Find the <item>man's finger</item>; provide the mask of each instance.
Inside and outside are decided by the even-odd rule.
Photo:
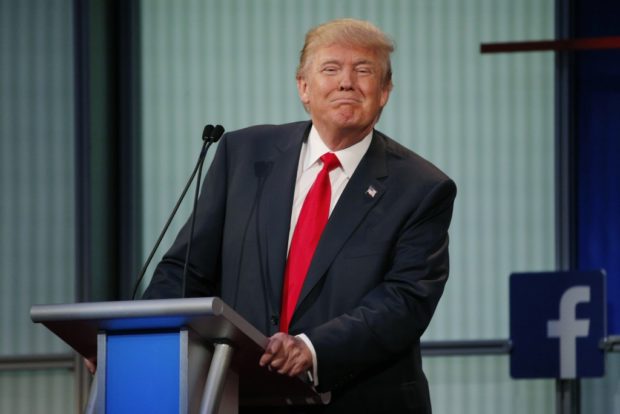
[[[88,358],[83,358],[83,361],[87,369],[90,373],[94,375],[96,372],[97,367],[96,362],[97,361],[86,359]]]
[[[282,352],[283,346],[280,334],[276,334],[270,338],[264,352],[259,361],[260,366],[270,365],[275,357],[277,356]]]

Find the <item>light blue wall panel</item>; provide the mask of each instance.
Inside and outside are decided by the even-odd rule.
[[[620,355],[617,353],[611,353],[606,356],[606,374],[604,378],[590,379],[581,380],[582,398],[581,412],[585,414],[588,413],[598,413],[602,414],[611,413],[620,413]]]
[[[465,357],[429,357],[424,359],[424,369],[430,384],[433,413],[479,413],[497,414],[550,414],[554,412],[555,408],[554,396],[555,384],[554,380],[512,380],[509,375],[509,359],[505,356],[469,356]]]
[[[29,307],[36,303],[70,302],[74,297],[74,231],[74,165],[72,0],[0,0],[0,355],[7,356],[40,353],[66,352],[67,348],[41,326],[36,326],[30,321]],[[73,387],[72,372],[64,370],[0,373],[0,413],[68,413],[73,411]]]
[[[73,394],[74,390],[73,373],[67,370],[58,369],[54,370],[40,371],[0,372],[0,413],[13,414],[69,414],[75,412]]]
[[[0,354],[9,354],[58,351],[64,348],[42,328],[30,323],[29,308],[33,303],[70,302],[74,297],[74,161],[72,25],[71,1],[4,1],[0,5],[1,48],[0,143],[0,218],[1,222],[0,245],[0,333]]]

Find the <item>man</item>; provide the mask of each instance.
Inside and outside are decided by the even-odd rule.
[[[297,85],[301,101],[310,115],[311,122],[256,126],[224,135],[205,181],[198,208],[189,274],[188,296],[219,296],[271,339],[259,364],[287,376],[311,371],[318,390],[331,392],[332,403],[318,409],[324,412],[430,413],[429,389],[421,367],[420,338],[432,316],[448,276],[448,231],[456,189],[454,183],[433,165],[374,129],[392,88],[390,57],[394,45],[381,31],[369,23],[345,18],[316,27],[307,34],[297,73]],[[187,224],[156,270],[144,298],[179,297],[188,229]]]

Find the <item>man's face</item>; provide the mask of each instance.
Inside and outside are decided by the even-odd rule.
[[[383,73],[381,65],[373,51],[362,48],[333,45],[318,49],[310,58],[302,77],[297,80],[298,89],[301,100],[309,111],[312,119],[317,128],[332,134],[342,132],[349,134],[358,131],[364,135],[370,132],[378,118],[381,108],[387,103],[389,95],[389,86],[383,84]]]

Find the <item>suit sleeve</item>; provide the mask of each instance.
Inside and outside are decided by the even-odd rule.
[[[202,186],[198,204],[186,290],[186,297],[211,296],[219,294],[220,286],[220,271],[221,267],[220,258],[222,235],[225,217],[226,194],[227,146],[226,134],[220,141],[215,155]],[[190,228],[190,217],[177,236],[175,241],[156,268],[152,279],[144,294],[142,299],[181,298],[182,277]]]
[[[399,233],[389,262],[388,269],[380,283],[366,294],[356,308],[306,332],[317,352],[320,388],[327,390],[334,389],[352,380],[363,371],[398,358],[411,351],[428,325],[441,295],[448,276],[449,267],[448,244],[448,229],[451,219],[456,186],[450,179],[443,179],[432,188],[406,220]]]

